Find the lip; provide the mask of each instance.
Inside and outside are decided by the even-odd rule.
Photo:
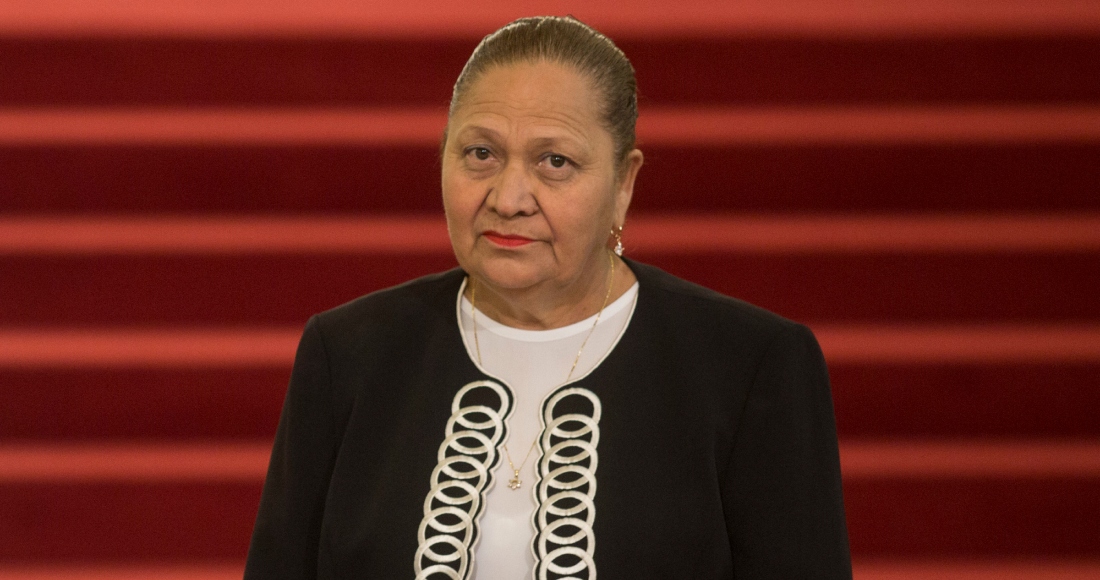
[[[523,246],[533,242],[534,240],[523,236],[508,234],[504,234],[490,230],[481,234],[492,243],[498,246],[511,248]]]

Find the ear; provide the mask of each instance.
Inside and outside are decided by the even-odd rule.
[[[626,214],[631,202],[635,180],[644,160],[641,150],[635,149],[628,153],[623,161],[620,170],[615,193],[614,226],[623,226]]]

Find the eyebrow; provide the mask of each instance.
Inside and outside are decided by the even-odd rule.
[[[482,135],[496,139],[500,139],[501,135],[498,131],[481,125],[469,125],[464,127],[457,133],[456,137],[464,137],[470,134],[481,136]]]
[[[577,145],[578,146],[583,146],[583,140],[570,135],[565,135],[561,136],[556,136],[538,137],[532,140],[535,145],[551,145],[564,142]]]
[[[558,134],[547,136],[540,136],[533,139],[533,142],[538,145],[552,144],[562,142],[568,142],[580,145],[584,140],[577,137],[568,131],[559,131]],[[499,131],[483,125],[468,125],[459,130],[456,136],[464,136],[468,134],[483,135],[494,138],[499,139],[503,136]]]

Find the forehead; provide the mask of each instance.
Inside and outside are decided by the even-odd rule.
[[[466,129],[483,129],[512,133],[519,131],[539,130],[548,131],[561,130],[577,138],[600,140],[600,133],[606,133],[601,124],[599,95],[587,77],[572,67],[545,61],[521,62],[490,67],[471,83],[451,119],[452,129],[460,132]]]

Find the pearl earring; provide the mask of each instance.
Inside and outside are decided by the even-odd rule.
[[[622,241],[622,235],[623,227],[618,225],[617,229],[612,228],[611,233],[614,238],[615,238],[616,244],[613,251],[616,255],[622,257],[624,249]]]

